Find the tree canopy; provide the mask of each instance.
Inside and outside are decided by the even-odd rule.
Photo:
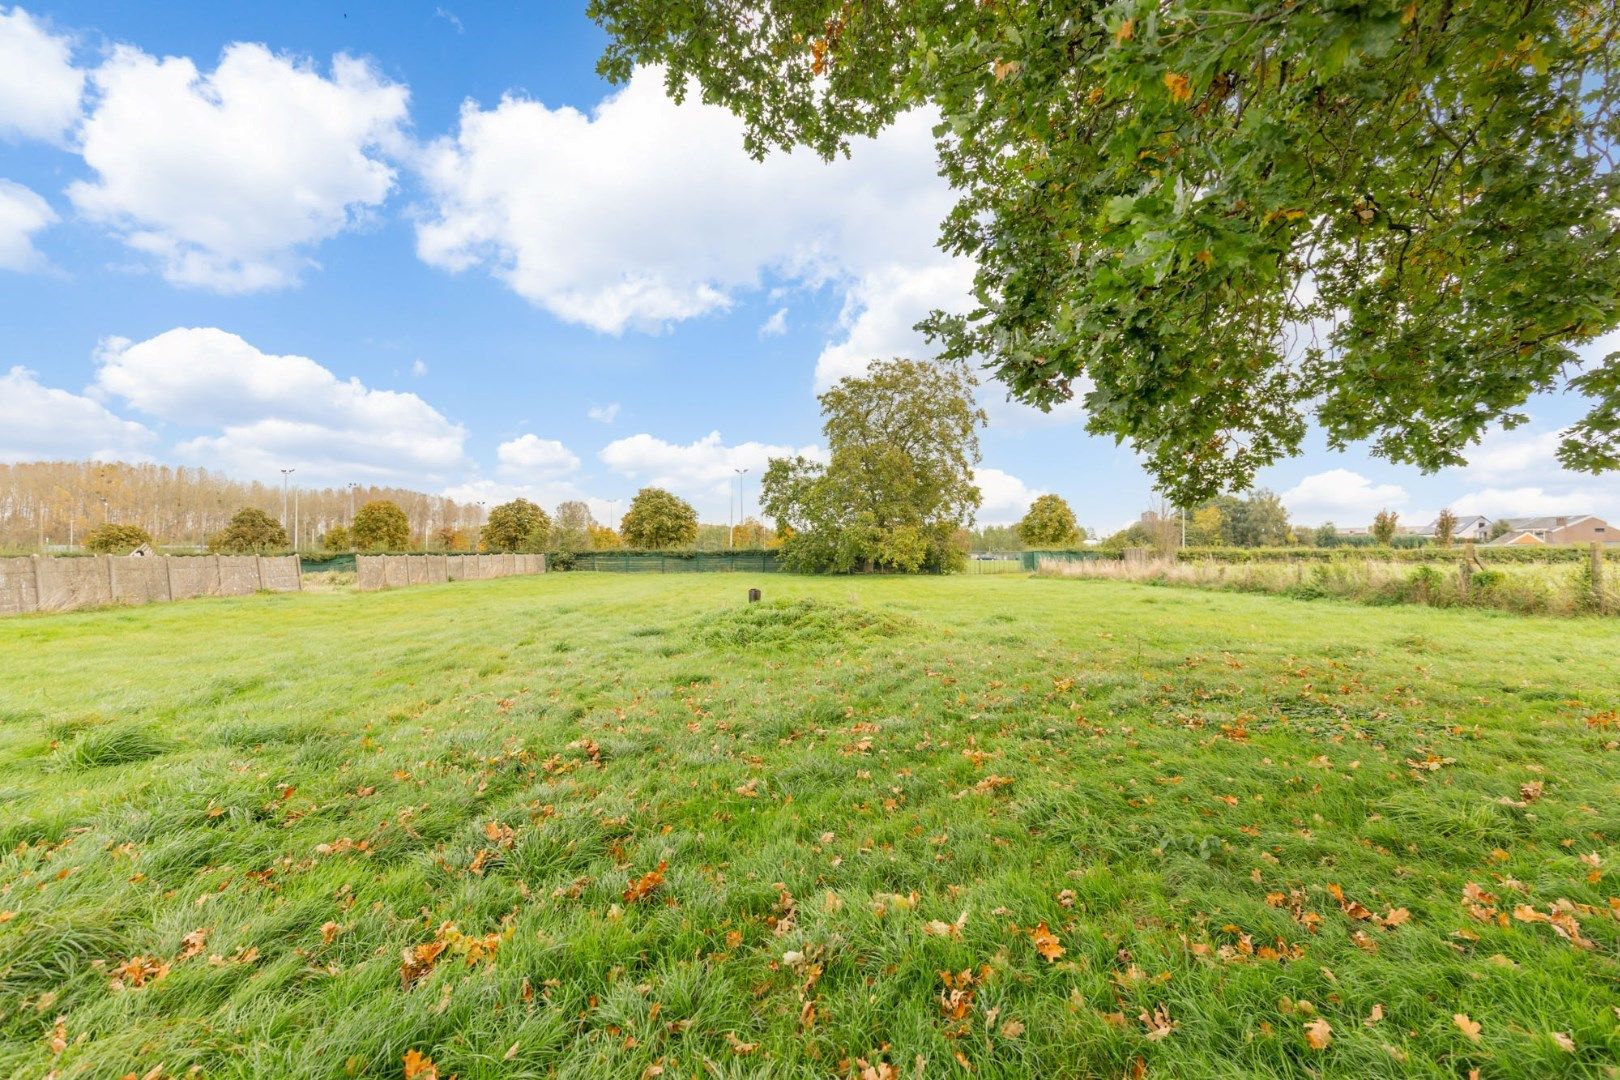
[[[783,534],[782,557],[790,568],[815,571],[885,570],[942,572],[965,560],[955,534],[970,522],[981,498],[972,476],[979,457],[977,430],[986,420],[973,398],[974,380],[965,365],[897,359],[874,362],[864,376],[846,377],[820,396],[830,460],[825,466],[802,457],[770,460],[762,482],[761,505]]]
[[[551,526],[550,519],[543,508],[526,499],[518,498],[491,508],[481,532],[481,539],[486,550],[495,553],[511,553],[533,546],[535,550],[543,550]],[[531,543],[531,537],[537,537],[536,543]]]
[[[960,199],[942,227],[942,247],[977,262],[974,310],[938,313],[926,324],[949,358],[981,357],[1019,400],[1048,407],[1083,392],[1090,430],[1131,442],[1175,506],[1249,486],[1258,468],[1299,451],[1311,415],[1334,447],[1368,439],[1375,453],[1430,470],[1456,464],[1490,426],[1521,424],[1528,395],[1569,385],[1591,399],[1591,410],[1564,433],[1558,456],[1570,469],[1620,469],[1620,351],[1581,371],[1574,350],[1620,325],[1620,179],[1612,168],[1620,116],[1620,6],[1610,0],[1312,3],[1284,0],[967,3],[950,0],[591,0],[589,10],[611,36],[598,70],[621,82],[640,64],[661,64],[672,96],[698,91],[740,115],[752,152],[804,145],[831,157],[915,106],[936,109],[939,164]]]
[[[349,539],[357,551],[398,551],[408,547],[410,538],[409,522],[403,510],[391,500],[374,500],[366,503],[357,511],[349,528]]]
[[[210,539],[209,547],[212,551],[236,554],[263,553],[286,550],[289,546],[288,534],[282,524],[263,510],[253,507],[243,507],[234,514],[225,529]]]
[[[548,539],[548,547],[553,551],[574,552],[592,549],[591,527],[594,523],[589,507],[584,501],[571,500],[560,503],[551,522]]]
[[[1038,497],[1017,525],[1017,533],[1024,546],[1031,548],[1058,548],[1071,546],[1084,540],[1084,532],[1078,527],[1074,513],[1066,501],[1056,494],[1046,494]]]
[[[692,546],[698,536],[698,521],[696,511],[689,503],[661,488],[647,487],[636,492],[621,523],[621,531],[625,542],[631,547],[647,549],[666,549]]]

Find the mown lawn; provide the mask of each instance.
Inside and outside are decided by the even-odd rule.
[[[1620,1038],[1620,631],[1596,621],[1357,606],[1105,583],[1014,578],[890,579],[556,574],[371,594],[264,596],[3,621],[0,639],[0,1076],[424,1076],[1267,1076],[1616,1076]]]

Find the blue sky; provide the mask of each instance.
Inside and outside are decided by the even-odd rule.
[[[924,351],[910,325],[932,307],[960,305],[972,268],[934,249],[935,225],[952,200],[934,172],[928,117],[915,115],[830,167],[798,153],[753,163],[742,153],[737,122],[717,109],[669,103],[654,72],[612,88],[593,73],[604,40],[578,4],[85,3],[0,4],[0,460],[96,457],[206,465],[242,478],[276,481],[283,466],[315,485],[377,480],[492,501],[523,493],[546,504],[584,496],[602,517],[645,483],[661,483],[694,501],[708,520],[726,520],[731,471],[819,444],[815,391],[873,357]],[[1382,506],[1425,521],[1442,505],[1485,514],[1593,512],[1620,519],[1620,482],[1563,473],[1552,458],[1555,433],[1582,411],[1575,399],[1534,401],[1530,425],[1490,437],[1469,467],[1434,476],[1323,446],[1261,475],[1303,522],[1364,523]],[[1009,522],[1041,491],[1065,495],[1088,528],[1114,530],[1155,500],[1131,452],[1085,433],[1078,409],[1050,416],[1006,403],[994,382],[986,385],[982,521]]]

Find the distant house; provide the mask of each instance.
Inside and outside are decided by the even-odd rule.
[[[1503,518],[1509,527],[1508,531],[1489,543],[1493,546],[1556,545],[1599,543],[1608,544],[1620,544],[1620,531],[1608,525],[1604,520],[1591,515]]]

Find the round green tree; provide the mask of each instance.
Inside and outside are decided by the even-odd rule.
[[[100,554],[124,554],[144,544],[150,545],[154,542],[152,536],[139,526],[115,523],[107,523],[94,529],[85,539],[85,546],[88,551]]]
[[[288,535],[282,524],[262,510],[252,507],[244,507],[236,512],[225,529],[209,541],[210,551],[232,554],[263,553],[286,550],[289,545]]]
[[[825,465],[801,457],[771,460],[761,483],[761,505],[783,534],[783,558],[791,569],[818,572],[882,571],[943,572],[965,565],[965,551],[957,538],[982,500],[972,472],[980,457],[977,430],[986,420],[974,397],[975,382],[966,364],[894,359],[873,362],[864,375],[846,377],[819,396],[830,457]]]
[[[637,491],[622,522],[621,531],[627,544],[633,548],[658,549],[689,547],[695,542],[699,530],[696,510],[687,502],[663,489],[648,487]]]
[[[485,550],[494,553],[506,553],[522,551],[543,551],[550,526],[549,517],[542,508],[529,500],[519,498],[493,507],[480,533]]]
[[[1037,498],[1017,525],[1018,536],[1026,547],[1035,549],[1071,547],[1084,539],[1084,532],[1079,528],[1072,510],[1064,499],[1054,494],[1046,494]]]
[[[409,522],[403,510],[391,500],[377,500],[364,504],[357,512],[349,530],[352,546],[359,551],[399,551],[408,547],[410,538]]]
[[[329,528],[322,538],[322,546],[329,551],[338,552],[350,550],[351,542],[348,529],[343,524],[335,524]]]

